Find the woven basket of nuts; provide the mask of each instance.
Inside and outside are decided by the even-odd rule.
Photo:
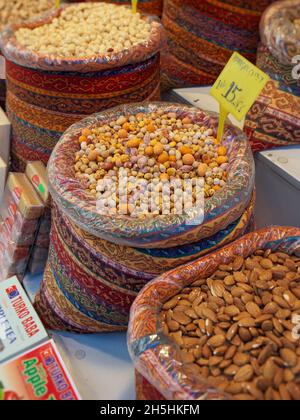
[[[295,228],[271,227],[247,235],[218,251],[187,265],[174,270],[156,279],[145,287],[132,306],[128,337],[130,353],[138,373],[138,386],[143,383],[147,384],[142,393],[139,387],[140,398],[148,398],[159,393],[165,399],[191,400],[208,399],[263,400],[300,400],[300,230]]]
[[[269,7],[263,14],[260,24],[260,34],[262,43],[268,47],[272,55],[276,57],[280,63],[291,66],[293,57],[300,54],[299,30],[300,14],[300,4],[298,0],[284,0],[286,1],[277,2]]]
[[[251,150],[246,138],[242,132],[231,124],[227,125],[222,145],[217,144],[216,139],[218,116],[190,107],[180,105],[163,103],[151,103],[121,106],[90,117],[71,127],[66,132],[56,147],[49,162],[48,171],[52,196],[57,205],[82,229],[97,237],[122,245],[140,248],[169,248],[193,243],[212,236],[240,218],[249,205],[254,187],[254,164]],[[121,168],[126,170],[130,179],[135,178],[141,179],[143,183],[154,183],[160,186],[169,181],[181,182],[190,179],[203,179],[203,200],[198,206],[194,205],[194,190],[191,195],[193,200],[190,208],[184,208],[182,212],[178,211],[177,202],[182,202],[176,190],[170,196],[170,210],[167,215],[160,204],[154,212],[148,212],[148,196],[140,194],[138,199],[141,211],[137,217],[133,217],[133,212],[130,205],[117,204],[117,212],[103,214],[98,211],[98,205],[105,196],[101,191],[103,180],[116,180]]]
[[[44,324],[52,330],[64,330],[88,333],[108,331],[125,330],[128,324],[130,307],[140,290],[151,280],[158,275],[218,248],[241,236],[252,229],[252,222],[254,202],[254,198],[249,207],[239,220],[206,240],[202,240],[197,243],[179,247],[166,249],[143,249],[121,246],[98,238],[85,232],[77,226],[61,211],[54,205],[52,210],[53,214],[50,250],[47,267],[44,276],[42,287],[36,298],[35,306]]]
[[[272,79],[266,86],[251,108],[247,115],[245,123],[245,129],[254,152],[279,147],[300,144],[300,80],[297,76],[296,60],[293,64],[293,57],[297,57],[300,53],[300,35],[299,31],[300,7],[299,1],[289,0],[275,3],[266,10],[261,21],[261,34],[262,44],[258,47],[257,66],[269,75]],[[284,112],[282,112],[282,104],[284,104]]]
[[[14,170],[22,170],[28,160],[34,158],[46,164],[55,145],[62,134],[68,127],[88,115],[125,103],[160,99],[160,50],[164,42],[163,29],[157,18],[146,15],[132,14],[129,7],[103,3],[79,3],[72,5],[66,5],[32,21],[21,24],[10,25],[2,34],[1,41],[3,53],[6,59],[7,97],[7,109],[12,125],[12,162]]]

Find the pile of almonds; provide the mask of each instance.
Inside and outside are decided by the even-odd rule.
[[[163,305],[161,316],[163,331],[173,339],[181,349],[181,356],[187,370],[205,379],[207,384],[228,394],[235,400],[300,400],[300,327],[299,323],[300,307],[300,258],[280,252],[259,250],[248,258],[236,257],[232,262],[222,265],[209,279],[199,279]]]

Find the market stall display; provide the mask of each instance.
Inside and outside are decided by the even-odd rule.
[[[138,397],[150,399],[154,397],[169,399],[241,399],[245,400],[266,399],[300,399],[299,378],[299,349],[298,336],[293,334],[294,328],[293,319],[300,314],[299,275],[300,229],[272,227],[247,235],[228,246],[193,263],[181,267],[163,275],[145,287],[132,306],[129,330],[129,348],[138,373]]]
[[[67,5],[33,22],[20,25],[13,25],[4,32],[1,40],[3,52],[6,58],[6,68],[8,92],[7,97],[7,111],[13,126],[12,145],[12,168],[24,170],[27,160],[39,160],[46,164],[53,148],[64,131],[75,122],[90,114],[119,104],[149,99],[158,99],[160,94],[160,60],[159,51],[163,42],[163,33],[161,24],[154,19],[146,16],[133,15],[127,7],[107,4],[81,4]],[[127,22],[127,29],[119,30],[117,25],[121,20],[123,25]],[[77,18],[81,24],[81,31],[77,31]],[[90,34],[91,27],[95,28],[94,34]],[[100,39],[99,34],[100,23],[102,28]],[[111,19],[115,22],[116,26],[111,25]]]
[[[204,224],[197,225],[194,212],[181,215],[150,215],[141,218],[122,214],[104,215],[97,211],[96,198],[92,190],[87,191],[81,177],[76,179],[76,167],[73,162],[83,142],[91,142],[93,132],[96,138],[104,120],[108,126],[116,127],[116,120],[130,118],[131,125],[146,126],[147,120],[162,111],[161,116],[172,122],[175,118],[182,119],[188,125],[202,124],[204,133],[211,126],[210,136],[215,135],[217,126],[217,118],[198,109],[161,103],[143,105],[122,106],[91,117],[72,127],[65,133],[53,152],[48,167],[50,190],[55,206],[53,213],[50,253],[42,287],[36,301],[36,307],[45,324],[54,329],[64,329],[85,332],[111,331],[126,329],[130,307],[140,289],[157,274],[196,258],[238,237],[251,228],[254,202],[253,190],[254,176],[253,158],[248,144],[241,131],[228,124],[222,147],[228,150],[228,176],[226,184],[215,191],[212,197],[206,199],[207,218]],[[229,209],[230,195],[236,197],[242,192],[242,202]],[[160,131],[158,118],[151,128],[153,134]],[[184,221],[193,214],[195,224],[191,226]],[[157,143],[153,148],[161,146],[167,151],[169,142]],[[126,144],[132,140],[125,135],[122,142]],[[245,195],[245,187],[240,191],[242,182],[250,193]],[[90,175],[95,161],[91,158]],[[222,209],[227,216],[218,217]],[[111,157],[116,152],[109,147]],[[106,162],[99,160],[99,168]],[[131,131],[136,136],[137,128]],[[102,133],[107,134],[107,126]],[[168,228],[172,223],[173,229]]]
[[[256,59],[256,51],[259,40],[259,23],[262,12],[274,0],[244,0],[237,2],[225,0],[217,1],[199,0],[165,0],[162,20],[165,27],[168,38],[169,49],[165,51],[162,58],[163,84],[163,89],[176,88],[189,86],[212,85],[235,50],[254,63]]]
[[[262,44],[258,47],[257,65],[272,78],[247,115],[245,129],[254,151],[258,151],[287,145],[300,144],[300,80],[296,73],[296,65],[298,61],[293,61],[293,57],[300,56],[299,36],[296,22],[300,17],[300,0],[287,0],[276,3],[268,8],[263,15],[260,26]]]

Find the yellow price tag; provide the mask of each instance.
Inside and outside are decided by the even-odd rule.
[[[230,59],[213,86],[210,93],[220,104],[220,119],[218,139],[220,141],[224,131],[224,124],[229,113],[233,115],[239,122],[244,118],[259,95],[265,86],[270,77],[242,56],[235,52]]]
[[[138,0],[131,0],[132,4],[132,10],[135,15],[137,12],[137,8]]]
[[[56,0],[56,8],[58,8],[59,10],[60,6],[60,0]]]

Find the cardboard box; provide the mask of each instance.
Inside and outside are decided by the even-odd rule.
[[[17,355],[34,347],[39,344],[48,340],[48,335],[21,285],[16,277],[0,282],[0,363],[17,356]]]
[[[25,173],[37,193],[45,205],[47,207],[50,203],[50,197],[47,178],[46,169],[45,165],[39,161],[31,162],[27,164]]]
[[[44,206],[40,199],[27,178],[25,174],[19,173],[13,173],[11,172],[8,177],[7,184],[7,188],[13,196],[14,200],[17,205],[20,212],[24,218],[29,219],[37,219],[42,215],[44,210]]]
[[[11,124],[1,107],[0,109],[0,157],[3,159],[7,166],[9,166],[10,152],[10,144],[11,128]]]
[[[41,274],[44,270],[47,262],[49,245],[50,243],[51,215],[50,198],[46,168],[42,162],[36,161],[27,164],[25,173],[42,201],[45,205],[45,211],[40,220],[40,224],[38,230],[34,247],[32,249],[30,261],[28,267],[30,273],[34,275]]]
[[[1,203],[3,198],[5,186],[7,173],[7,165],[1,157],[0,155],[0,203]]]
[[[79,394],[53,341],[51,340],[46,343],[41,345],[30,351],[0,366],[0,381],[2,386],[0,388],[0,400],[81,400]]]
[[[36,232],[38,225],[38,220],[43,213],[44,209],[44,205],[31,185],[25,174],[14,173],[10,173],[8,179],[0,209],[0,281],[6,279],[8,275],[20,275],[25,274],[25,270],[30,256],[30,251],[35,239]]]

